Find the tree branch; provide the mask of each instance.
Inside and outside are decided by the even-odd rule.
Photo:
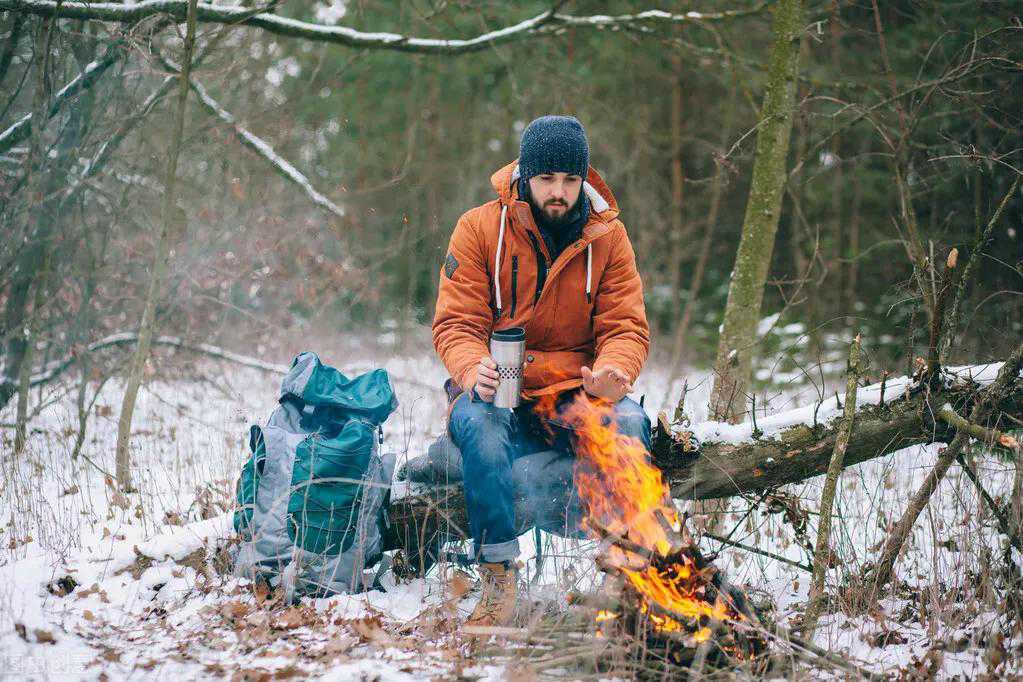
[[[107,50],[103,58],[92,62],[86,66],[81,73],[69,82],[58,92],[54,95],[47,118],[52,118],[58,113],[65,102],[81,92],[93,86],[107,69],[121,58],[124,52],[116,45]],[[27,113],[0,134],[0,154],[4,153],[20,142],[28,138],[31,133],[32,125],[32,113]]]
[[[893,528],[886,540],[880,556],[872,570],[872,584],[871,593],[875,595],[890,581],[894,573],[894,564],[914,525],[916,520],[947,471],[968,443],[971,436],[968,430],[959,430],[946,448],[942,450],[934,466],[912,498],[903,514]],[[969,421],[975,423],[985,418],[992,409],[1000,409],[1003,399],[1017,391],[1020,368],[1023,364],[1023,344],[1020,344],[1000,369],[994,382],[984,390],[974,403],[970,413]]]
[[[673,13],[657,10],[613,16],[603,15],[579,16],[562,14],[552,9],[520,22],[466,39],[423,38],[383,32],[363,32],[349,27],[324,25],[266,13],[253,14],[251,8],[200,3],[198,7],[198,19],[201,23],[243,25],[257,27],[274,34],[355,48],[382,49],[414,53],[452,55],[474,52],[537,35],[553,35],[558,28],[591,28],[600,29],[662,24],[674,25],[735,19],[757,14],[770,3],[763,0],[749,9],[708,12]],[[131,23],[159,14],[167,14],[180,21],[184,20],[187,0],[143,0],[135,4],[49,0],[0,0],[0,9],[53,17]]]
[[[201,83],[197,82],[194,78],[189,78],[189,84],[203,108],[231,127],[232,131],[241,143],[269,162],[276,172],[299,187],[318,207],[338,218],[344,217],[344,211],[314,187],[308,178],[286,159],[279,155],[270,144],[239,124],[233,114],[226,110],[208,92]],[[160,60],[170,71],[179,72],[179,67],[160,53]]]

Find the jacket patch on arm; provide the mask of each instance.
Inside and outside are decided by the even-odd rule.
[[[453,254],[449,252],[446,257],[444,263],[444,269],[446,276],[450,279],[452,278],[459,264],[457,260]]]

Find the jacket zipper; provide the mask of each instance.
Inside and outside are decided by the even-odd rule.
[[[515,316],[517,301],[517,286],[518,264],[518,256],[513,254],[512,259],[511,282],[511,306],[510,317],[512,320]]]
[[[535,306],[538,301],[546,280],[548,267],[546,256],[540,247],[535,236],[531,231],[526,231],[532,243],[536,257],[537,263],[537,272],[535,292],[533,304]]]

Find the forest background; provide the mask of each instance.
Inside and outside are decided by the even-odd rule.
[[[200,21],[192,78],[234,123],[216,117],[193,92],[185,106],[168,273],[154,308],[157,332],[206,341],[279,362],[294,338],[325,338],[358,330],[380,333],[402,351],[424,340],[409,333],[432,318],[438,275],[452,226],[461,212],[490,198],[489,173],[516,157],[519,134],[529,119],[547,113],[571,113],[587,125],[593,162],[616,194],[637,253],[655,338],[654,357],[705,365],[711,363],[745,212],[771,36],[771,8],[749,3],[707,2],[664,9],[740,12],[726,19],[565,26],[464,54],[420,54],[388,49],[355,48]],[[829,340],[855,324],[888,361],[907,362],[927,345],[916,292],[897,171],[910,189],[920,241],[933,261],[974,241],[1019,174],[1023,90],[1019,67],[1019,5],[1011,2],[881,2],[821,2],[807,6],[799,37],[800,63],[783,201],[762,314],[783,313],[771,329],[793,331],[784,345],[766,333],[758,355],[801,354],[788,368],[819,359]],[[161,206],[175,115],[170,96],[151,101],[181,56],[183,30],[156,13],[135,22],[57,20],[9,9],[21,1],[3,4],[0,130],[12,127],[35,108],[52,108],[50,123],[39,135],[34,180],[25,173],[33,136],[0,136],[0,200],[5,402],[16,388],[26,332],[30,334],[35,367],[114,332],[137,330],[161,230]],[[550,7],[540,2],[334,2],[276,4],[277,16],[422,37],[472,37],[540,15]],[[1011,192],[961,309],[965,321],[950,360],[1003,357],[1023,329],[1019,219],[1023,198]],[[627,14],[648,8],[637,2],[574,2],[558,9],[578,16]],[[239,126],[273,148],[274,164],[244,145]],[[62,98],[60,90],[93,64],[87,87]],[[306,178],[318,200],[283,174],[288,161]]]

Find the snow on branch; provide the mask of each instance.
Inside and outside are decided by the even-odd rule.
[[[193,79],[189,79],[189,84],[204,108],[221,120],[231,126],[232,130],[241,142],[269,162],[278,173],[295,184],[318,206],[337,217],[344,217],[344,210],[314,188],[310,180],[288,161],[277,153],[271,145],[239,124],[234,116],[213,99],[201,84]]]
[[[286,365],[270,363],[251,357],[238,354],[210,344],[187,342],[178,337],[160,336],[152,339],[152,345],[164,345],[199,353],[237,364],[276,374],[286,374],[290,368]],[[32,375],[30,382],[32,387],[50,382],[74,364],[77,356],[83,353],[79,352],[48,363]],[[85,352],[91,353],[107,348],[135,344],[138,340],[138,334],[133,332],[120,332],[91,343],[86,347]]]
[[[769,4],[769,0],[762,0],[748,9],[711,12],[694,12],[674,13],[658,10],[650,10],[633,14],[580,16],[564,14],[552,9],[514,24],[465,39],[423,38],[385,32],[364,32],[348,27],[312,23],[268,13],[255,13],[248,7],[202,3],[198,5],[198,21],[205,23],[254,26],[278,35],[359,48],[384,49],[407,52],[451,55],[471,52],[537,35],[550,35],[563,28],[587,28],[610,29],[663,24],[673,25],[733,19],[758,13]],[[0,0],[0,9],[53,17],[133,23],[154,15],[165,14],[184,21],[187,0],[145,0],[132,4],[70,0]]]
[[[124,53],[121,49],[115,47],[108,50],[102,59],[91,62],[83,69],[81,73],[69,82],[55,94],[49,112],[49,119],[56,115],[66,100],[91,87],[107,69],[117,61]],[[29,136],[31,129],[32,113],[24,115],[0,134],[0,153],[5,152]]]

